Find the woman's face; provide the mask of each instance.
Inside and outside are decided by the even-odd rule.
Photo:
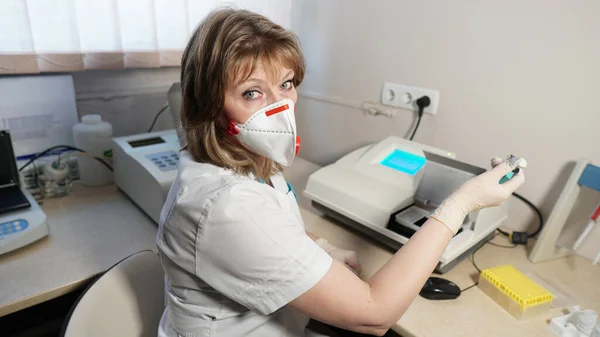
[[[235,84],[227,87],[225,91],[225,99],[224,106],[226,115],[228,119],[240,124],[244,124],[252,114],[266,106],[286,98],[292,100],[295,104],[297,100],[297,92],[294,86],[293,81],[295,75],[292,69],[281,67],[275,71],[266,71],[264,62],[258,62],[254,70],[247,79],[241,82],[237,78]]]

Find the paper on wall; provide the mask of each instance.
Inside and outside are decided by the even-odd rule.
[[[4,77],[0,78],[0,129],[8,129],[11,133],[15,155],[19,157],[38,153],[52,146],[59,145],[73,145],[72,127],[78,120],[73,81],[71,75],[56,75],[54,76],[38,76]]]

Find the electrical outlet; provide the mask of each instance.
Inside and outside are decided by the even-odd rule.
[[[418,108],[416,104],[416,100],[423,96],[428,96],[431,101],[430,105],[424,109],[424,113],[427,114],[436,115],[437,113],[439,101],[439,91],[425,88],[412,87],[405,85],[386,82],[383,86],[381,94],[381,100],[382,104],[414,111],[418,111]]]

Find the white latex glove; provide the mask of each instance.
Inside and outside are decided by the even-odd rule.
[[[455,234],[462,225],[465,217],[471,212],[488,207],[501,205],[514,191],[524,183],[525,179],[523,169],[526,165],[524,159],[513,161],[510,163],[499,158],[492,158],[492,165],[493,169],[471,179],[465,183],[456,191],[446,199],[440,205],[431,216],[444,224]],[[501,178],[519,166],[519,172],[506,182],[501,185],[499,182]]]
[[[325,238],[320,238],[314,241],[334,259],[345,264],[348,268],[358,275],[361,271],[361,266],[357,255],[355,251],[345,250],[334,246],[330,244]]]

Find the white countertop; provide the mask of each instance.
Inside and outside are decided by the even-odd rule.
[[[88,188],[77,185],[70,197],[45,200],[42,206],[48,217],[50,234],[47,238],[24,248],[0,257],[0,316],[46,301],[72,291],[132,253],[146,249],[156,250],[155,241],[157,226],[114,186]],[[430,301],[417,297],[407,312],[392,329],[406,337],[461,336],[525,336],[529,337],[553,336],[547,326],[548,318],[562,314],[558,308],[547,315],[521,322],[513,318],[475,287],[462,294],[458,299],[450,301]],[[533,271],[551,280],[574,296],[582,307],[600,311],[600,267],[593,267],[589,260],[576,256],[535,264],[528,263],[525,247],[506,249],[487,245],[476,254],[477,264],[483,268],[509,263]],[[362,279],[370,277],[393,255],[392,251],[335,221],[320,215],[302,195],[308,175],[319,167],[301,159],[297,159],[292,167],[283,174],[294,187],[299,197],[303,218],[308,230],[341,247],[356,250],[363,265]],[[463,288],[472,284],[476,276],[475,270],[469,261],[464,261],[442,277],[450,279]],[[498,243],[506,244],[505,239],[497,238]]]
[[[554,308],[548,314],[522,321],[518,321],[500,307],[476,287],[466,290],[457,300],[441,301],[430,301],[417,296],[408,310],[392,329],[405,337],[461,337],[465,336],[506,337],[537,337],[554,336],[547,326],[550,318],[563,315],[562,308]],[[486,245],[476,253],[475,259],[481,269],[510,263],[526,272],[532,271],[556,285],[575,299],[575,304],[581,305],[583,309],[592,309],[600,313],[600,266],[593,267],[591,261],[575,255],[560,259],[534,264],[527,260],[527,249],[522,246],[509,249]],[[342,225],[303,209],[302,214],[308,230],[319,236],[327,238],[333,245],[357,251],[363,268],[360,278],[367,279],[389,260],[393,253]],[[444,275],[434,275],[454,281],[463,289],[476,281],[477,272],[469,260],[465,260]],[[498,236],[492,242],[502,245],[508,245],[507,240]]]
[[[151,249],[156,251],[155,240],[157,226],[113,185],[97,188],[91,188],[75,184],[73,188],[73,193],[70,197],[44,200],[41,206],[47,216],[49,228],[49,235],[41,240],[18,250],[0,256],[0,317],[65,294],[77,288],[129,255],[142,250]]]

